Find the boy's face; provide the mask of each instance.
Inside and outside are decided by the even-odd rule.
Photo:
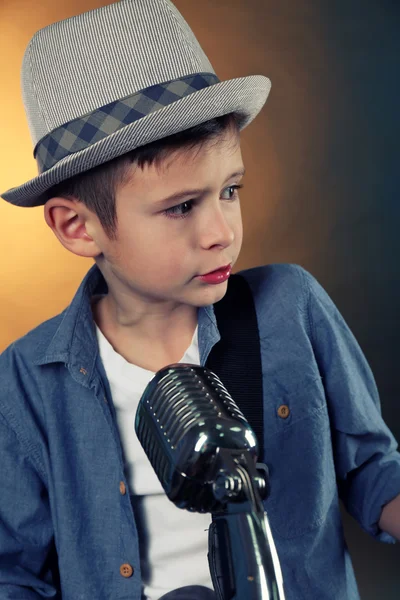
[[[238,185],[244,169],[240,148],[240,141],[237,133],[228,131],[221,138],[189,153],[178,151],[170,156],[159,166],[146,166],[142,169],[132,165],[132,176],[128,182],[119,187],[116,194],[117,226],[116,240],[110,240],[98,225],[94,237],[103,254],[96,259],[111,289],[140,302],[173,306],[183,304],[195,306],[204,306],[219,301],[226,292],[227,282],[215,284],[204,283],[198,276],[229,264],[233,267],[238,257],[242,242],[242,222],[238,194],[233,186]],[[163,200],[184,190],[193,190],[174,200]]]

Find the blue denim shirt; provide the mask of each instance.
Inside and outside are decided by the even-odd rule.
[[[2,600],[52,598],[67,600],[141,600],[141,580],[138,536],[130,498],[119,483],[125,480],[121,447],[108,383],[99,355],[90,303],[92,293],[104,291],[105,284],[96,266],[90,269],[71,304],[62,314],[46,322],[10,346],[0,357],[0,596]],[[265,461],[270,468],[271,494],[265,503],[281,564],[287,600],[355,600],[359,597],[349,554],[344,539],[339,508],[339,497],[364,530],[382,541],[395,541],[377,526],[383,506],[400,492],[400,458],[394,438],[382,419],[377,389],[363,354],[331,300],[311,275],[296,265],[273,265],[242,271],[254,294],[260,334],[263,372]],[[212,306],[198,310],[200,360],[203,366],[219,335]]]

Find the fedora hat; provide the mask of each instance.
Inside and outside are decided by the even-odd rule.
[[[267,77],[255,75],[220,81],[190,27],[170,0],[122,0],[52,24],[38,31],[31,40],[24,54],[21,77],[23,101],[34,147],[33,153],[38,165],[38,176],[3,193],[2,197],[12,204],[29,207],[45,204],[47,192],[52,186],[146,144],[231,112],[240,114],[239,128],[243,129],[256,117],[266,101],[271,85]]]

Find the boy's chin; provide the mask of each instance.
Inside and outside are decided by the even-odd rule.
[[[227,281],[226,281],[216,285],[210,285],[206,287],[197,294],[195,302],[197,307],[202,307],[210,305],[215,303],[221,300],[225,295],[227,291]]]

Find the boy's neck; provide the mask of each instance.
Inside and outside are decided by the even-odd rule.
[[[155,372],[165,366],[179,361],[190,344],[197,325],[197,308],[187,305],[165,312],[158,310],[139,315],[134,313],[127,314],[122,312],[112,301],[111,296],[107,295],[100,298],[93,298],[92,305],[92,310],[95,322],[114,349],[130,363]]]

